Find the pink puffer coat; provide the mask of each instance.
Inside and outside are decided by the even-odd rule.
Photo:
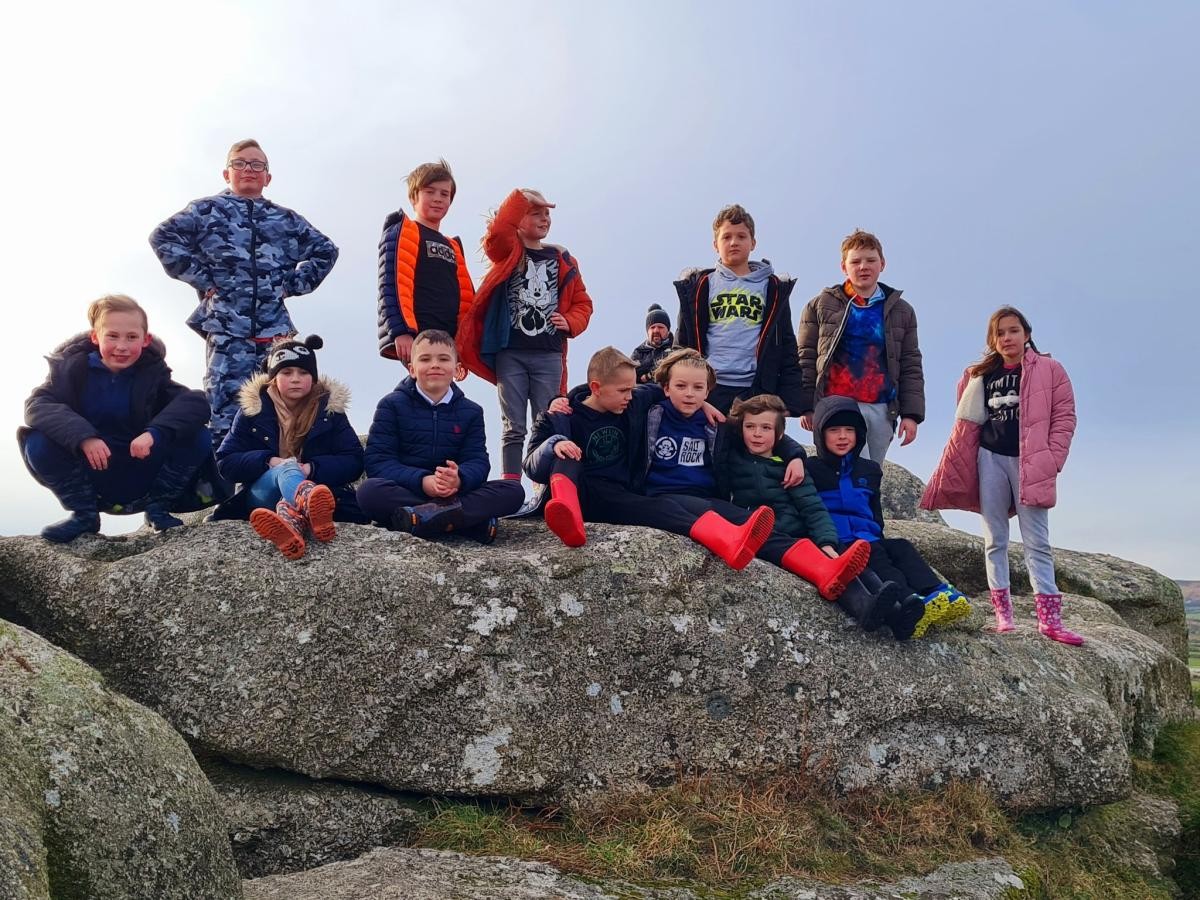
[[[1072,385],[1062,365],[1048,356],[1027,348],[1023,361],[1019,393],[1020,409],[1019,502],[1026,506],[1050,508],[1056,504],[1056,480],[1066,461],[1076,424],[1075,406]],[[954,427],[942,456],[929,481],[920,503],[922,509],[957,509],[980,512],[978,464],[981,425],[986,420],[982,376],[971,377],[967,369],[957,385],[958,406]]]

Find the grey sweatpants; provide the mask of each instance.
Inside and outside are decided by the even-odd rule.
[[[1023,542],[1025,559],[1034,591],[1038,594],[1058,594],[1055,578],[1053,557],[1048,532],[1048,509],[1021,505],[1017,501],[1019,494],[1019,457],[1003,456],[980,447],[978,454],[978,469],[987,579],[992,589],[1010,587],[1008,548],[1010,534],[1009,509],[1015,505]]]
[[[547,409],[550,402],[558,394],[563,374],[563,356],[557,352],[506,349],[497,353],[495,369],[500,410],[502,417],[501,452],[502,472],[506,475],[520,475],[527,427],[526,410],[528,406],[530,422]]]
[[[866,423],[866,446],[860,454],[882,466],[887,452],[895,433],[896,420],[890,416],[887,403],[869,403],[858,401],[857,406]]]

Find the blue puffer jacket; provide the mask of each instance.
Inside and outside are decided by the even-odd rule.
[[[482,407],[467,398],[456,384],[451,385],[451,401],[434,406],[417,392],[415,379],[408,377],[393,391],[380,400],[369,432],[365,460],[367,477],[389,479],[418,494],[423,494],[422,479],[451,459],[458,465],[461,484],[460,493],[470,492],[486,482],[490,469]]]
[[[186,323],[203,336],[213,333],[239,337],[268,337],[296,333],[284,302],[286,298],[311,293],[331,271],[338,257],[338,247],[297,213],[263,198],[255,199],[240,197],[227,190],[217,195],[199,199],[159,225],[151,234],[149,242],[167,274],[194,287],[201,301]],[[215,297],[204,299],[209,290],[215,290]]]
[[[239,393],[240,408],[229,431],[217,451],[219,472],[227,481],[241,483],[241,489],[214,512],[214,519],[245,518],[249,516],[248,487],[266,472],[271,458],[280,454],[279,423],[274,403],[267,392],[268,376],[261,372],[244,383]],[[316,417],[299,454],[299,462],[311,464],[310,480],[331,487],[336,500],[335,520],[351,522],[367,522],[358,507],[352,484],[363,473],[363,451],[361,441],[346,416],[350,393],[343,384],[321,377],[320,384],[324,391]]]
[[[806,462],[806,470],[831,516],[842,544],[848,544],[857,539],[876,541],[883,537],[883,519],[881,501],[882,468],[878,463],[860,457],[866,436],[866,425],[853,398],[839,396],[827,396],[818,401],[814,414],[814,439],[817,454]],[[833,415],[839,413],[852,413],[858,440],[854,449],[840,459],[825,448],[823,435],[826,424]]]

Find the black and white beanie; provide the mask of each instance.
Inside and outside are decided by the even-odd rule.
[[[310,373],[315,381],[318,376],[317,360],[314,351],[323,347],[323,339],[318,335],[311,335],[302,341],[290,340],[273,344],[264,363],[264,367],[269,377],[274,378],[282,368],[293,367],[302,369]]]

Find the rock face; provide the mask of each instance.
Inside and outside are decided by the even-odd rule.
[[[566,549],[537,522],[516,521],[488,548],[460,540],[434,543],[366,527],[344,526],[337,541],[287,565],[243,523],[223,522],[116,540],[86,537],[63,549],[34,538],[0,539],[0,613],[16,617],[96,665],[120,690],[153,707],[199,744],[228,759],[423,793],[568,800],[588,791],[673,780],[681,767],[742,775],[805,765],[843,788],[937,784],[956,777],[982,781],[1013,807],[1052,807],[1112,802],[1130,792],[1129,747],[1148,743],[1164,721],[1187,715],[1189,673],[1179,658],[1097,599],[1068,597],[1066,622],[1089,639],[1081,649],[1043,639],[1026,617],[1012,635],[987,634],[985,611],[924,641],[898,645],[884,632],[866,636],[800,580],[762,562],[735,573],[688,540],[641,528],[590,527],[587,547]],[[932,555],[944,574],[967,586],[982,560]],[[954,545],[963,537],[943,525],[900,523]]]
[[[622,883],[591,884],[566,875],[551,866],[498,857],[473,857],[441,850],[378,850],[352,862],[334,864],[294,875],[265,878],[245,882],[246,900],[434,900],[584,900],[697,900],[712,893],[697,894],[690,890],[644,888]],[[926,877],[904,879],[893,884],[864,883],[860,885],[836,886],[788,877],[743,895],[749,900],[882,900],[886,898],[953,898],[957,900],[993,900],[1025,886],[1003,858],[945,865]]]
[[[257,770],[212,759],[201,759],[201,767],[222,800],[237,866],[245,879],[315,868],[332,862],[352,859],[372,849],[405,844],[426,820],[415,802],[380,791],[337,782],[317,781],[286,772]]]
[[[218,801],[182,739],[156,714],[109,690],[95,671],[22,628],[0,621],[0,897],[13,900],[53,897],[57,900],[166,900],[170,898],[229,900],[242,895]]]

